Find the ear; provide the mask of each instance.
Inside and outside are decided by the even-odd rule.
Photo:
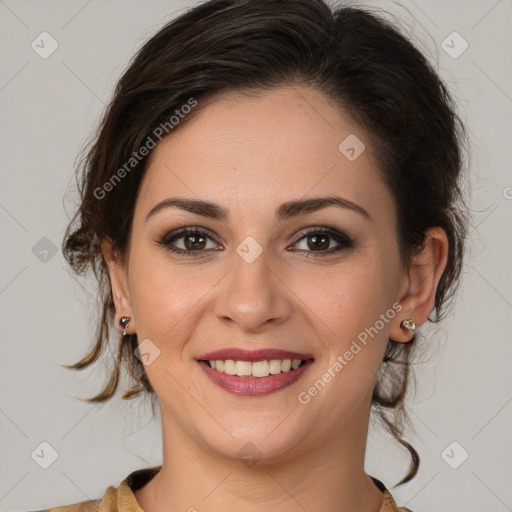
[[[411,340],[413,335],[404,330],[400,326],[401,321],[407,319],[413,319],[417,327],[425,323],[435,306],[435,297],[438,284],[447,264],[449,245],[448,238],[443,228],[439,227],[432,227],[427,230],[424,246],[419,253],[413,256],[405,274],[404,274],[398,298],[397,299],[403,308],[395,318],[390,330],[390,339],[405,343]]]
[[[123,333],[123,329],[119,323],[120,318],[124,316],[130,317],[130,321],[127,330],[127,334],[134,334],[136,331],[135,319],[132,307],[128,282],[128,276],[127,269],[112,241],[107,237],[102,243],[102,252],[108,266],[113,298],[116,312],[115,317],[115,323],[118,330]]]

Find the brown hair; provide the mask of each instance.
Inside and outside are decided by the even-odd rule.
[[[146,169],[148,156],[141,156],[140,149],[174,115],[192,99],[198,102],[220,91],[270,89],[285,85],[309,85],[324,93],[347,112],[367,133],[379,159],[382,174],[394,197],[398,211],[398,237],[402,261],[406,264],[421,247],[428,227],[441,226],[446,231],[449,241],[448,263],[437,287],[432,322],[440,321],[455,291],[461,273],[467,226],[466,208],[461,188],[465,131],[449,92],[421,52],[390,22],[367,10],[344,6],[330,8],[321,0],[212,0],[194,7],[167,24],[145,43],[122,76],[87,153],[82,160],[79,187],[81,203],[66,231],[63,242],[63,253],[74,272],[84,274],[91,268],[99,284],[101,308],[95,346],[83,359],[67,368],[79,370],[95,363],[108,344],[110,328],[115,314],[107,267],[101,248],[102,241],[108,236],[123,257],[129,247],[131,226],[139,185]],[[412,463],[408,473],[397,485],[412,480],[419,468],[419,456],[415,449],[402,438],[404,421],[408,421],[404,400],[411,371],[410,362],[417,342],[414,337],[410,343],[399,343],[390,339],[372,399],[372,408],[389,432],[410,452]],[[117,358],[104,389],[87,402],[105,402],[116,393],[124,365],[133,385],[121,396],[124,401],[146,392],[154,399],[155,394],[141,362],[134,354],[138,343],[136,334],[117,338]],[[193,115],[180,116],[178,129]],[[123,178],[113,183],[115,173]]]

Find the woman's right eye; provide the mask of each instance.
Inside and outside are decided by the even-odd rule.
[[[193,228],[187,227],[177,229],[166,234],[158,243],[162,245],[168,250],[174,253],[189,257],[190,256],[195,257],[203,255],[204,251],[216,250],[220,250],[217,243],[209,233],[203,228],[200,229],[196,227]],[[211,241],[213,246],[209,248],[207,246],[209,241]],[[179,243],[183,247],[177,247]]]

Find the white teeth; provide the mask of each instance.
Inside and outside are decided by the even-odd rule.
[[[277,374],[281,373],[282,367],[282,361],[279,359],[274,359],[269,361],[269,370],[270,374]]]
[[[265,377],[269,375],[269,362],[267,361],[260,361],[258,362],[253,362],[252,365],[252,375],[255,377]]]
[[[297,370],[303,361],[299,359],[273,359],[255,362],[236,360],[210,360],[209,362],[212,369],[230,375],[260,377],[265,377],[283,372],[288,372],[292,370]]]
[[[225,362],[224,373],[231,375],[235,375],[235,370],[236,364],[234,360],[226,360]]]
[[[246,361],[236,361],[235,367],[235,371],[236,375],[241,376],[250,376],[252,372],[252,362]]]

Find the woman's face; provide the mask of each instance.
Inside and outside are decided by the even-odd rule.
[[[196,107],[202,109],[154,148],[136,203],[123,297],[117,301],[132,318],[128,332],[137,332],[147,374],[160,400],[163,422],[168,430],[229,457],[244,456],[244,450],[275,460],[315,448],[339,446],[340,439],[364,441],[372,392],[391,329],[404,317],[399,302],[410,282],[400,265],[394,200],[378,172],[376,160],[365,133],[318,91],[310,88],[289,86],[251,96],[238,93],[224,94]],[[192,210],[174,205],[152,210],[163,201],[174,199],[209,203]],[[241,360],[224,364],[225,371],[268,377],[230,375],[208,367],[204,360]],[[307,360],[304,366],[284,372],[295,359]],[[179,233],[173,239],[172,231],[187,227],[200,233]],[[322,198],[339,198],[338,203],[309,203]]]

